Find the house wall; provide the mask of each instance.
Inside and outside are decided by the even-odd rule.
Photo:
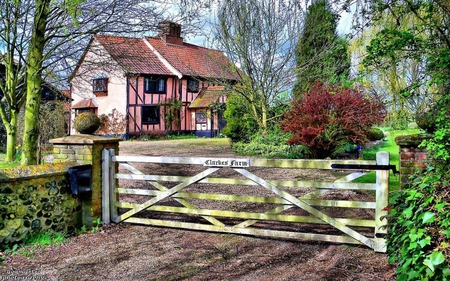
[[[71,91],[73,105],[84,99],[92,99],[97,106],[95,111],[96,115],[109,114],[115,109],[124,116],[128,116],[128,126],[122,134],[136,135],[147,134],[162,134],[167,130],[186,132],[196,131],[198,127],[192,113],[199,109],[189,109],[190,103],[198,96],[199,92],[187,92],[188,78],[182,78],[181,83],[181,95],[180,92],[180,80],[175,76],[167,76],[166,93],[144,93],[144,75],[139,75],[132,77],[128,77],[104,48],[94,41],[91,48],[84,55],[83,62],[77,69],[76,74],[71,81],[72,86]],[[159,124],[142,124],[142,106],[155,106],[163,104],[166,101],[174,98],[182,101],[181,115],[179,124],[174,122],[171,126],[165,124],[165,113],[164,106],[160,106],[159,112],[160,116],[160,120]],[[93,91],[93,78],[108,78],[108,90],[106,96],[96,96]],[[207,128],[201,127],[203,130],[217,129],[217,115],[208,124]],[[212,85],[210,82],[200,82],[199,91]],[[71,123],[71,130],[70,134],[74,135],[76,132]],[[75,117],[75,110],[72,110],[71,120],[73,121]],[[221,102],[225,102],[224,98]]]
[[[160,124],[142,124],[142,106],[156,106],[163,103],[169,99],[171,99],[177,96],[178,87],[177,85],[179,80],[175,77],[167,77],[166,93],[144,93],[144,83],[145,77],[143,76],[129,78],[129,112],[131,117],[128,128],[130,134],[147,134],[151,132],[161,132],[165,130],[164,110],[160,108]]]
[[[176,77],[167,77],[167,91],[163,94],[144,93],[144,76],[138,77],[133,77],[129,79],[129,112],[131,117],[128,128],[130,135],[151,134],[160,134],[167,130],[186,132],[196,131],[199,127],[195,122],[195,112],[200,111],[205,111],[208,109],[189,109],[190,104],[199,94],[202,89],[207,87],[211,84],[207,82],[200,82],[199,92],[187,92],[187,79],[181,79],[182,94],[180,98],[180,80]],[[142,124],[142,105],[155,105],[162,104],[166,101],[175,98],[182,101],[181,116],[181,120],[180,124],[172,124],[172,127],[166,126],[164,116],[165,114],[163,106],[160,107],[160,124]],[[209,130],[218,128],[217,116],[215,115],[213,119],[209,118],[206,127],[200,126],[200,130]],[[223,97],[220,102],[225,102],[227,98]]]
[[[71,86],[72,105],[83,99],[93,99],[94,103],[96,103],[98,107],[95,112],[98,115],[111,113],[115,109],[124,116],[126,116],[126,79],[123,71],[118,68],[117,64],[101,46],[94,46],[92,50],[87,52],[83,63],[77,70],[76,74],[71,81],[72,88]],[[108,77],[108,91],[106,96],[96,96],[93,91],[92,80],[99,77]],[[71,134],[76,134],[72,123],[71,130]],[[71,119],[73,123],[75,112],[73,109]]]

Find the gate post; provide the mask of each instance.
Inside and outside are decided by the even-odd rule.
[[[103,149],[111,149],[118,153],[119,149],[119,142],[123,139],[119,138],[112,138],[100,136],[79,134],[50,140],[53,145],[54,163],[65,162],[73,162],[76,164],[92,164],[92,192],[81,199],[82,224],[91,229],[94,225],[93,221],[102,218],[102,203],[103,199],[102,192],[102,175],[103,171],[102,154]]]
[[[110,213],[111,204],[110,199],[110,187],[109,172],[111,164],[111,159],[109,150],[105,148],[102,152],[102,220],[103,224],[107,224],[111,222]]]
[[[376,199],[374,243],[373,247],[375,252],[386,252],[387,249],[386,244],[386,237],[388,229],[387,218],[387,212],[389,189],[389,176],[390,170],[376,170]],[[390,161],[388,152],[378,152],[376,156],[376,161],[377,165],[389,165]]]

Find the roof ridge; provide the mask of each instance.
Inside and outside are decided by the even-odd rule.
[[[198,45],[191,43],[183,41],[183,45],[173,44],[169,43],[165,43],[160,37],[150,36],[144,36],[144,38],[148,38],[157,40],[161,40],[163,42],[167,45],[174,46],[186,46],[184,45],[192,46],[200,48],[207,50],[221,52],[220,50],[212,48],[209,48],[204,46]]]

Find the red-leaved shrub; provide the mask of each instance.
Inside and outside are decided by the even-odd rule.
[[[360,144],[365,141],[367,133],[373,126],[382,122],[386,114],[384,105],[380,102],[372,99],[363,93],[362,89],[344,88],[328,85],[318,82],[301,98],[294,100],[291,109],[286,112],[282,125],[285,131],[293,133],[293,136],[287,141],[291,144],[301,144],[306,145],[310,148],[312,157],[317,158],[324,158],[332,155],[333,151],[343,145],[350,144]]]

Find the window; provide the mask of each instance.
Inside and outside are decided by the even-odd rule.
[[[145,92],[150,93],[166,93],[166,79],[161,78],[157,79],[153,79],[152,77],[148,78],[145,78],[144,89]]]
[[[192,79],[188,79],[188,84],[187,91],[190,92],[198,92],[199,90],[199,81],[191,78]]]
[[[159,108],[158,106],[142,106],[142,124],[158,124],[160,123],[160,119]]]
[[[206,113],[204,112],[199,112],[201,113],[196,113],[196,123],[198,124],[202,124],[207,123]]]
[[[93,92],[107,92],[108,78],[100,78],[98,79],[93,79]]]

